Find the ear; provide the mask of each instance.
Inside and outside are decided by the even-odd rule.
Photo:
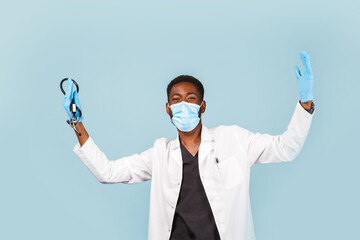
[[[166,111],[169,116],[172,117],[172,115],[169,103],[167,101],[166,104]]]
[[[200,109],[200,113],[203,114],[205,112],[206,108],[206,102],[204,99]]]

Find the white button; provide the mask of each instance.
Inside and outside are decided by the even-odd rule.
[[[172,210],[174,207],[175,206],[171,206]]]
[[[180,185],[179,181],[177,184],[178,185]]]
[[[170,232],[170,229],[167,230]]]

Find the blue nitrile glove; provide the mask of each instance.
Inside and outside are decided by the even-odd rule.
[[[72,116],[72,114],[70,111],[70,106],[73,99],[74,99],[75,103],[80,110],[82,111],[81,108],[77,91],[75,91],[73,92],[74,83],[73,83],[72,79],[69,78],[68,81],[68,85],[63,102],[63,106],[69,117],[70,120]],[[83,116],[81,116],[81,118],[77,120],[79,122],[83,121]],[[75,115],[76,117],[77,119],[79,115],[79,114],[78,110]]]
[[[302,75],[298,66],[294,67],[296,78],[297,78],[298,88],[300,94],[300,98],[301,102],[306,102],[312,100],[313,100],[313,86],[314,78],[311,65],[310,62],[309,56],[304,50],[300,52],[300,57],[304,67],[304,71]]]
[[[80,109],[81,113],[82,111],[79,99],[78,92],[75,90],[73,94],[73,96],[76,106]],[[82,114],[80,119],[78,119],[78,118],[80,114],[78,110],[75,115],[78,120],[78,122],[82,122],[83,120],[83,114]]]

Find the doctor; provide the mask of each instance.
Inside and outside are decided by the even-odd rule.
[[[286,131],[280,135],[254,133],[236,125],[228,126],[221,126],[209,129],[202,124],[201,115],[206,111],[206,103],[204,99],[204,88],[200,81],[191,76],[185,75],[178,76],[170,82],[167,88],[168,101],[166,105],[166,110],[177,129],[178,135],[175,140],[164,138],[157,139],[152,148],[140,153],[110,161],[95,143],[94,139],[87,133],[83,124],[83,117],[79,118],[80,123],[76,127],[82,135],[77,135],[79,141],[73,150],[84,164],[101,183],[124,183],[131,184],[151,180],[151,189],[148,240],[181,240],[185,239],[208,240],[246,240],[255,239],[249,195],[250,168],[254,164],[291,161],[298,155],[308,134],[314,112],[313,95],[313,75],[308,54],[302,50],[300,56],[304,66],[304,70],[302,74],[296,65],[295,70],[300,98],[296,104],[294,112]],[[65,109],[69,110],[69,104],[73,97],[80,108],[79,96],[74,90],[74,94],[66,94],[63,104]],[[68,92],[72,92],[73,82],[69,81]]]

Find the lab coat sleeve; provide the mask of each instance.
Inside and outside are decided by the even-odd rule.
[[[286,131],[280,135],[274,135],[255,133],[248,131],[247,138],[247,151],[249,160],[251,165],[254,164],[280,162],[292,161],[299,153],[304,143],[309,131],[313,116],[315,111],[311,114],[304,109],[299,102],[298,102],[290,122],[287,127]]]
[[[76,154],[85,165],[89,169],[99,182],[106,184],[117,183],[126,183],[130,184],[142,182],[151,179],[152,172],[153,147],[139,154],[134,154],[130,156],[117,159],[113,161],[109,160],[103,152],[99,148],[91,137],[89,137],[82,147],[78,142],[73,149]]]

